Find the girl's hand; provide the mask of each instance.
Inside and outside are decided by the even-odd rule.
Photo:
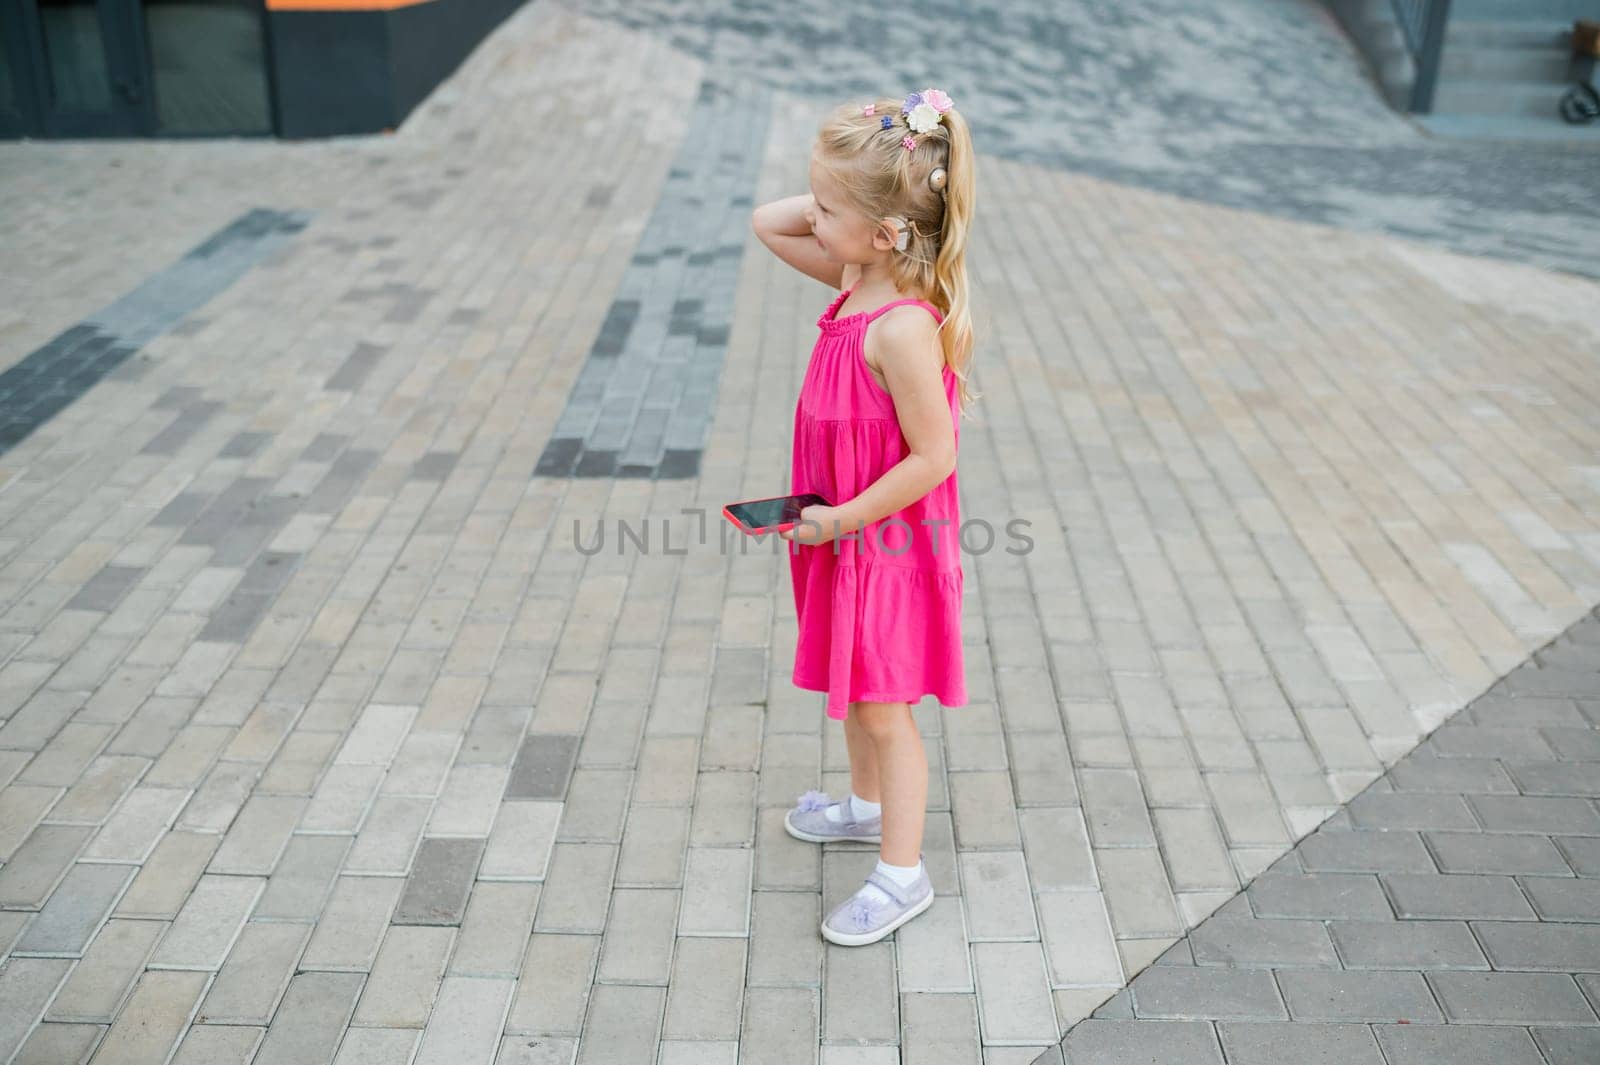
[[[803,508],[799,523],[789,529],[780,531],[779,535],[787,540],[808,545],[826,544],[845,531],[845,517],[840,507],[815,504]]]

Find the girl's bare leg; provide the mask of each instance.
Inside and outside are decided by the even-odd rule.
[[[924,828],[928,786],[928,765],[921,737],[907,703],[882,703],[860,702],[852,705],[847,725],[854,720],[871,745],[883,814],[881,858],[886,864],[907,867],[917,865],[920,859]],[[853,781],[856,769],[856,752],[852,744],[851,753]],[[862,799],[873,802],[872,797],[857,791]]]
[[[853,793],[863,801],[876,803],[880,801],[880,785],[876,755],[873,742],[858,718],[858,708],[863,704],[851,703],[844,727],[851,772],[851,784]]]

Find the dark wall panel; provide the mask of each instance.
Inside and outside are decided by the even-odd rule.
[[[451,75],[479,42],[521,4],[521,0],[431,0],[387,11],[272,11],[270,21],[281,136],[293,138],[376,132],[395,127],[443,80]]]

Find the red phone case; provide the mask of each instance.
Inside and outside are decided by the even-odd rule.
[[[758,528],[749,528],[742,524],[730,511],[730,507],[742,503],[752,503],[765,502],[775,499],[789,498],[786,496],[779,496],[751,500],[737,501],[722,508],[723,516],[738,529],[748,535],[759,535],[774,532],[782,532],[793,528],[799,524],[799,520],[792,522],[781,522],[775,525]]]

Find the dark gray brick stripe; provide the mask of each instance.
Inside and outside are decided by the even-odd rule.
[[[1593,1065],[1600,1060],[1600,614],[1592,614],[1493,686],[1144,971],[1033,1065],[1223,1065],[1335,1061],[1352,1065]]]
[[[686,134],[658,202],[535,471],[535,476],[574,477],[684,478],[696,476],[710,424],[730,329],[734,294],[767,127],[771,93],[745,84],[703,83]],[[590,195],[591,204],[609,203],[613,190],[598,186]]]
[[[128,360],[151,340],[173,329],[182,319],[234,283],[237,279],[307,225],[308,214],[257,209],[245,214],[204,241],[176,263],[146,280],[131,292],[69,328],[0,374],[0,454],[11,448],[109,374],[136,378],[143,369]],[[209,418],[218,405],[193,402],[194,397],[181,395],[162,405],[180,409],[173,423],[145,448],[150,453],[169,454]]]

